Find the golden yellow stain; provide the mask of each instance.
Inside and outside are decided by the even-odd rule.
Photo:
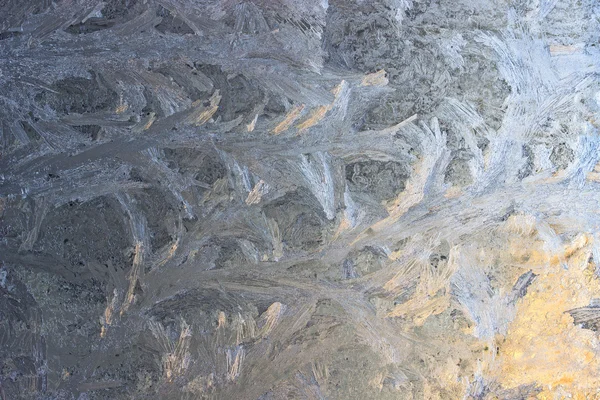
[[[128,109],[128,105],[126,104],[122,104],[118,106],[115,111],[118,114],[120,114],[124,112]]]
[[[337,85],[331,90],[333,91],[331,91],[334,96],[334,101],[332,104],[338,99],[342,92],[342,90],[346,82],[343,80]]]
[[[202,125],[209,121],[216,112],[222,98],[218,89],[213,94],[209,99],[209,105],[205,107],[202,101],[198,100],[192,103],[192,107],[196,108],[190,115],[187,120],[197,126],[201,126]]]
[[[61,375],[61,379],[64,380],[68,380],[71,376],[70,372],[65,368],[63,368]]]
[[[112,325],[114,312],[117,305],[118,295],[117,289],[114,289],[112,298],[109,302],[107,298],[107,306],[105,309],[102,321],[100,336],[101,338],[105,337],[107,332],[108,326]]]
[[[177,250],[179,245],[179,239],[177,239],[169,248],[167,255],[157,264],[158,267],[162,267],[169,259],[171,259]],[[193,252],[190,252],[190,257],[193,257]]]
[[[374,73],[368,74],[363,77],[361,84],[361,86],[383,86],[388,85],[389,81],[387,77],[387,72],[383,69]]]
[[[227,362],[229,366],[227,374],[227,381],[234,381],[238,377],[241,372],[242,365],[244,358],[245,352],[243,348],[242,348],[236,353],[235,358],[231,359],[231,354],[227,352]]]
[[[521,240],[521,236],[530,236],[537,231],[536,225],[537,221],[533,216],[526,214],[515,214],[508,217],[503,227],[506,232],[515,234],[519,235]]]
[[[581,52],[582,50],[582,45],[578,44],[572,45],[561,45],[555,44],[549,46],[549,51],[552,56],[561,55],[567,55]]]
[[[357,237],[351,244],[352,246],[366,237],[373,233],[380,232],[393,225],[413,206],[421,201],[424,197],[423,187],[424,187],[428,174],[425,173],[428,167],[426,159],[420,158],[413,168],[413,176],[407,181],[405,189],[386,207],[389,215],[373,224]],[[416,114],[396,126],[411,122],[417,118]]]
[[[331,240],[332,241],[334,241],[338,239],[342,233],[349,229],[351,226],[351,222],[345,215],[341,220],[339,225]]]
[[[452,186],[444,193],[444,197],[449,199],[453,198],[457,198],[461,196],[463,193],[462,189],[460,187],[456,186]]]
[[[248,133],[249,132],[253,132],[255,128],[257,121],[259,115],[257,113],[250,123],[246,125]]]
[[[329,105],[323,106],[318,107],[312,111],[310,116],[304,121],[296,127],[301,131],[307,129],[315,125],[323,119],[330,107]]]
[[[266,337],[274,328],[278,323],[285,308],[283,304],[279,302],[273,302],[268,308],[261,316],[259,321],[263,324],[260,332],[261,337]]]
[[[450,304],[450,278],[455,272],[458,266],[456,258],[458,249],[454,248],[450,252],[448,262],[439,266],[438,268],[432,268],[429,264],[429,260],[425,259],[412,265],[407,268],[402,268],[393,278],[386,282],[383,288],[393,296],[398,295],[398,289],[402,288],[407,277],[410,277],[410,269],[415,268],[418,272],[419,280],[414,293],[409,300],[395,306],[387,315],[389,317],[400,317],[411,319],[415,325],[419,326],[423,324],[428,317],[439,314],[446,310]]]
[[[332,109],[342,92],[345,82],[343,79],[335,88],[330,91],[334,94],[334,100],[330,104],[318,107],[312,110],[308,118],[298,125],[297,126],[298,131],[303,131],[317,124],[324,118],[328,111]]]
[[[225,326],[227,322],[225,313],[222,311],[220,311],[218,315],[218,328],[221,328]]]
[[[600,172],[594,171],[587,173],[586,178],[589,181],[600,182]]]
[[[387,376],[388,375],[382,372],[379,372],[376,376],[369,380],[369,385],[381,392],[383,388],[383,384],[384,380]]]
[[[256,184],[253,188],[249,193],[245,201],[247,205],[257,204],[261,201],[263,193],[265,186],[265,182],[261,179]]]
[[[298,105],[291,110],[285,117],[284,120],[279,123],[271,132],[272,134],[277,135],[286,130],[297,120],[304,109],[305,105]]]
[[[580,234],[556,253],[545,253],[540,243],[536,243],[538,248],[529,252],[524,248],[520,253],[515,251],[518,247],[514,242],[511,251],[519,257],[527,253],[527,263],[541,263],[537,271],[538,275],[528,289],[527,294],[518,302],[516,316],[509,326],[506,337],[499,343],[498,367],[495,378],[505,389],[535,383],[544,389],[536,398],[541,399],[565,398],[562,393],[573,398],[597,398],[597,390],[600,386],[600,363],[595,355],[600,350],[598,338],[594,332],[575,326],[568,310],[588,305],[590,300],[600,296],[600,284],[598,279],[590,279],[588,260],[590,252],[589,245],[592,240],[588,234]]]
[[[399,259],[402,256],[403,252],[401,249],[400,250],[396,250],[389,253],[388,255],[388,259],[395,261]]]
[[[129,307],[133,302],[135,298],[134,294],[136,285],[140,279],[140,275],[142,272],[142,242],[137,242],[135,246],[133,263],[129,277],[129,285],[125,300],[121,308],[120,314],[121,316],[127,311]]]
[[[582,258],[586,255],[577,252],[587,246],[592,240],[591,236],[586,234],[580,234],[572,242],[564,246],[553,253],[545,249],[545,243],[537,238],[515,237],[509,241],[508,251],[514,260],[518,261],[524,265],[531,267],[533,271],[544,270],[546,265],[557,266],[564,264],[567,259],[575,255]]]
[[[448,295],[443,295],[431,297],[427,295],[423,295],[414,297],[407,301],[394,307],[393,310],[388,313],[387,317],[403,317],[411,319],[416,326],[422,326],[426,319],[432,315],[436,315],[441,313],[448,308],[450,299]]]
[[[143,130],[148,130],[152,125],[155,121],[156,120],[155,113],[153,112],[151,112],[149,117],[148,120],[144,126]]]
[[[128,109],[129,105],[123,100],[123,96],[121,94],[119,104],[115,110],[116,114],[120,114],[124,112]]]

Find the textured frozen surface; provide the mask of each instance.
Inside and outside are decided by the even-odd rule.
[[[594,0],[251,0],[42,0],[0,1],[0,399],[519,399],[598,398],[600,391],[600,134],[600,4]]]

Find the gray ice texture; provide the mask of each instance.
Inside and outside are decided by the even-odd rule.
[[[577,232],[600,234],[599,194],[600,124],[600,2],[585,0],[1,0],[0,11],[0,399],[228,399],[516,399],[536,395],[539,386],[507,388],[482,373],[472,342],[492,343],[504,333],[535,274],[524,268],[517,283],[497,278],[507,266],[480,262],[481,248],[502,248],[497,230],[513,215],[528,215],[550,250],[561,246]],[[453,369],[458,386],[448,386],[440,369],[450,359],[460,360]],[[571,224],[557,235],[550,220],[561,217]]]

